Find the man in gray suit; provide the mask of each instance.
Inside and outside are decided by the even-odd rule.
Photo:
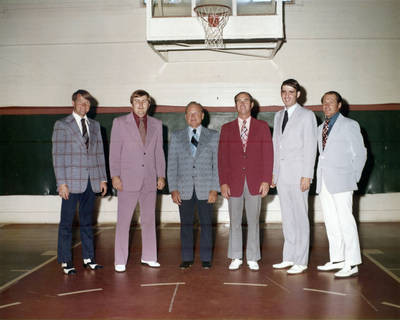
[[[198,102],[191,102],[187,105],[184,116],[189,127],[172,133],[169,150],[167,176],[172,199],[179,207],[181,223],[181,247],[182,261],[180,268],[185,269],[190,267],[193,263],[194,258],[193,249],[194,244],[193,235],[193,223],[195,206],[197,205],[198,213],[201,226],[200,243],[200,257],[203,268],[209,269],[211,265],[212,251],[212,221],[213,205],[216,201],[219,189],[218,166],[218,144],[219,136],[217,131],[208,129],[201,125],[204,115],[203,107]]]
[[[62,198],[61,215],[58,238],[58,261],[61,265],[65,274],[72,274],[76,273],[72,260],[71,250],[72,238],[72,225],[76,210],[76,206],[79,201],[79,210],[80,232],[82,244],[82,255],[84,267],[94,270],[103,267],[95,262],[92,225],[92,215],[96,193],[102,192],[103,197],[107,191],[107,181],[103,146],[99,123],[87,117],[92,97],[86,90],[78,90],[72,96],[72,102],[73,110],[72,114],[59,120],[55,124],[52,139],[53,146],[52,151],[54,168],[59,196]]]
[[[352,213],[352,203],[353,191],[357,189],[357,183],[360,179],[367,155],[363,140],[358,123],[341,115],[339,111],[342,105],[342,97],[336,91],[328,91],[321,99],[325,120],[318,128],[318,138],[319,158],[317,172],[317,193],[319,193],[329,244],[329,251],[330,261],[324,265],[316,267],[321,271],[339,270],[334,276],[340,278],[349,277],[358,273],[357,265],[361,264],[361,258],[360,247],[356,223]]]
[[[284,238],[283,259],[281,263],[274,264],[272,268],[279,269],[291,267],[287,272],[291,274],[298,274],[307,270],[309,247],[308,194],[311,181],[313,177],[317,145],[317,125],[315,116],[313,112],[304,108],[298,104],[297,100],[300,96],[300,85],[295,79],[288,79],[281,84],[281,97],[285,107],[275,115],[274,122],[273,142],[274,148],[273,185],[277,187],[280,203]]]

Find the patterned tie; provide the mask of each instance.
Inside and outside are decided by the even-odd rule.
[[[325,119],[322,131],[322,147],[324,151],[324,149],[327,141],[328,135],[329,125],[330,119],[328,118],[326,119]]]
[[[198,144],[198,140],[196,138],[196,134],[197,130],[195,129],[192,130],[193,134],[191,140],[191,146],[192,154],[193,158],[195,156]]]
[[[82,130],[82,136],[87,149],[88,149],[89,143],[89,136],[87,130],[86,121],[83,117],[81,120]]]
[[[282,125],[282,133],[283,133],[285,128],[288,121],[288,112],[286,109],[285,111]]]
[[[144,145],[145,145],[146,135],[146,131],[144,123],[144,119],[143,118],[139,118],[139,131],[143,144]]]
[[[242,141],[243,149],[244,153],[246,150],[248,138],[248,130],[246,126],[246,120],[243,120],[240,135]]]

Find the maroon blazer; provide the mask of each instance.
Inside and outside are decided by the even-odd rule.
[[[147,115],[147,125],[145,145],[143,145],[138,128],[132,113],[118,117],[114,119],[111,133],[110,152],[110,172],[112,177],[119,176],[122,181],[124,191],[156,191],[157,187],[157,177],[165,177],[165,159],[163,149],[163,143],[162,122],[159,120]]]
[[[268,182],[270,185],[272,181],[273,157],[273,148],[270,130],[267,122],[251,118],[246,152],[243,152],[242,142],[240,136],[238,121],[237,119],[223,125],[221,129],[218,154],[218,164],[220,185],[228,184],[230,188],[231,196],[236,197],[242,196],[244,183],[246,177],[248,187],[251,194],[255,195],[259,194],[259,189],[262,182]]]

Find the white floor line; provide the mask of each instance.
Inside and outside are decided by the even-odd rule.
[[[57,294],[57,296],[64,296],[78,294],[92,292],[98,291],[102,291],[104,289],[102,288],[98,288],[94,289],[90,289],[77,291],[71,292],[69,292]]]
[[[267,284],[263,284],[251,283],[236,283],[224,282],[224,285],[228,285],[245,286],[249,286],[264,287],[268,286]]]
[[[362,252],[364,256],[365,256],[372,262],[376,265],[383,271],[399,283],[400,283],[400,278],[397,276],[395,274],[385,267],[383,265],[369,255],[375,252],[375,249],[364,249]]]
[[[266,276],[266,278],[274,284],[282,289],[287,292],[290,293],[290,291],[285,287],[281,285],[272,279]]]
[[[400,310],[400,305],[398,305],[387,302],[385,302],[385,301],[381,303],[384,305],[391,306],[392,307],[399,308]]]
[[[0,292],[1,292],[14,284],[30,274],[38,270],[43,267],[57,258],[58,257],[54,256],[36,267],[30,270],[16,278],[12,280],[0,287]],[[80,241],[73,246],[71,247],[74,248],[80,245],[81,243]],[[97,235],[101,233],[102,231],[102,230],[97,232],[93,235]]]
[[[172,312],[172,309],[176,294],[178,290],[179,284],[180,283],[177,283],[172,297],[171,300],[169,308],[169,312]]]
[[[377,313],[378,311],[378,310],[365,296],[360,292],[361,297],[370,305],[372,309],[374,309]]]
[[[338,292],[330,291],[321,290],[308,288],[303,288],[303,290],[307,291],[311,291],[316,292],[330,294],[343,296],[347,296],[347,294]]]
[[[159,286],[163,286],[178,285],[185,285],[185,282],[175,282],[173,283],[157,283],[143,284],[139,285],[143,287]]]
[[[26,272],[30,271],[30,269],[11,269],[10,272]]]
[[[12,306],[18,305],[22,303],[20,302],[14,302],[16,303],[5,304],[7,305],[2,305],[1,304],[0,309],[5,308]]]

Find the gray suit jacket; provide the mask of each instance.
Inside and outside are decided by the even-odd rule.
[[[296,109],[290,118],[287,124],[283,134],[281,129],[284,115],[284,109],[276,113],[274,120],[273,142],[274,148],[274,164],[273,169],[274,183],[285,184],[299,184],[301,177],[313,178],[317,146],[317,124],[315,116],[313,112],[298,105]]]
[[[91,182],[91,186],[94,192],[100,192],[100,183],[107,180],[103,145],[99,122],[88,118],[89,124],[89,147],[87,149],[79,128],[72,114],[55,122],[52,138],[52,148],[53,164],[58,188],[62,184],[67,184],[70,193],[83,193],[86,189],[89,177]]]
[[[187,126],[185,129],[174,132],[171,136],[168,158],[168,166],[167,173],[169,189],[171,191],[178,190],[182,200],[191,200],[193,193],[193,189],[195,189],[196,195],[199,200],[207,200],[209,195],[209,191],[214,190],[219,191],[218,162],[218,149],[219,135],[217,131],[202,127],[198,145],[195,157],[192,156]]]
[[[355,121],[345,117],[340,114],[339,115],[330,132],[324,150],[322,150],[322,133],[323,123],[318,128],[318,147],[320,152],[317,170],[317,194],[321,189],[321,182],[322,176],[329,193],[336,193],[357,190],[357,183],[360,179],[367,157],[367,153],[360,130],[359,124]]]

